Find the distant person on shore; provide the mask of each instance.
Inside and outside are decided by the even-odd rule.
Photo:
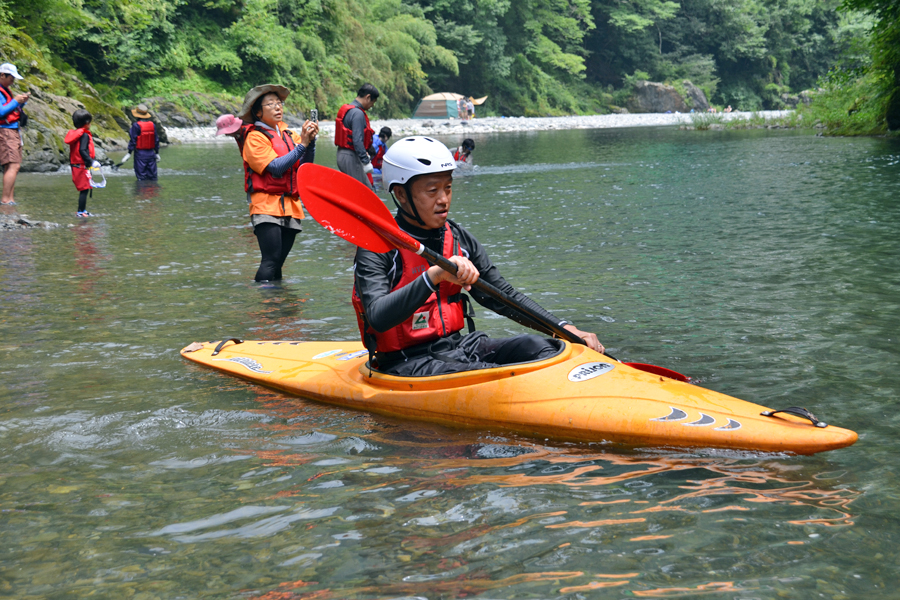
[[[464,96],[457,99],[458,117],[461,120],[467,120],[467,102]]]
[[[475,118],[475,111],[473,99],[474,98],[470,97],[466,100],[467,121]]]
[[[245,139],[246,131],[250,126],[232,114],[224,114],[217,118],[216,123],[216,136],[225,135],[234,139],[238,146],[239,152],[243,153],[243,148]]]
[[[723,112],[727,113],[731,113],[733,110],[730,104],[724,110]]]
[[[68,131],[64,138],[64,142],[70,146],[70,163],[72,180],[79,193],[78,205],[76,216],[83,218],[95,216],[86,210],[87,196],[94,186],[92,185],[91,168],[100,168],[100,163],[95,158],[95,149],[90,127],[92,120],[91,113],[83,109],[78,109],[73,113],[72,118],[75,129]]]
[[[305,217],[296,188],[297,170],[301,164],[315,162],[315,141],[319,130],[318,123],[308,120],[303,123],[299,134],[290,130],[283,121],[283,103],[291,92],[285,86],[265,84],[255,87],[246,94],[241,111],[237,116],[244,121],[252,124],[245,128],[246,133],[242,153],[244,162],[245,186],[248,197],[251,220],[261,253],[261,261],[255,277],[256,282],[282,280],[282,267],[294,243],[295,237],[302,229],[301,220]]]
[[[372,189],[372,185],[367,176],[374,169],[367,151],[373,142],[374,132],[370,125],[367,111],[372,108],[381,94],[372,84],[366,83],[359,88],[356,99],[352,102],[341,107],[336,115],[334,143],[338,147],[337,154],[337,164],[340,171],[351,176]]]
[[[463,140],[462,145],[453,150],[453,155],[458,167],[471,168],[474,164],[474,160],[472,154],[475,148],[474,140],[468,138]]]
[[[139,104],[131,111],[133,116],[137,119],[132,125],[129,132],[130,140],[128,146],[128,152],[120,164],[125,162],[134,154],[134,171],[138,180],[157,180],[158,176],[157,164],[160,160],[159,149],[159,138],[155,125],[152,121],[152,116],[147,106],[143,104]]]
[[[2,94],[0,109],[0,165],[3,171],[2,205],[7,206],[15,205],[14,190],[17,175],[21,167],[23,143],[20,130],[20,125],[24,119],[23,107],[30,97],[29,93],[13,95],[10,88],[16,81],[24,79],[19,74],[14,64],[5,63],[0,66],[0,94]]]

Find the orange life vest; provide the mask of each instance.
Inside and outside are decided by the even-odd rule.
[[[336,146],[353,150],[352,131],[344,125],[343,121],[346,114],[351,108],[360,108],[353,104],[345,104],[339,110],[336,117],[334,142]],[[365,118],[366,125],[363,136],[363,142],[366,150],[372,145],[373,137],[375,132],[371,127],[367,113],[362,111]]]
[[[80,142],[83,135],[88,135],[89,141],[89,154],[92,160],[95,158],[95,150],[92,135],[89,129],[81,128],[69,130],[64,138],[64,142],[70,146],[70,165],[74,168],[89,168],[91,165],[85,165],[82,157],[80,153]]]
[[[135,148],[141,150],[155,149],[156,145],[156,131],[154,123],[151,121],[142,120],[137,122],[140,128],[140,133],[136,140]]]
[[[359,329],[363,342],[371,352],[392,352],[431,342],[461,330],[465,324],[465,317],[460,286],[446,282],[440,282],[437,293],[432,293],[423,305],[410,317],[400,324],[383,332],[378,332],[368,326],[363,305],[354,286],[352,301],[357,317]],[[429,264],[423,257],[407,250],[399,250],[402,266],[402,273],[399,281],[392,291],[399,289],[411,283],[429,268]],[[444,239],[442,254],[448,258],[455,255],[462,255],[458,242],[453,235],[449,225],[445,224]]]
[[[17,122],[21,119],[21,109],[16,109],[0,120],[0,125],[10,125]],[[4,105],[14,99],[10,91],[5,88],[4,86],[0,85],[0,93],[1,91],[4,98],[2,103]]]
[[[280,177],[274,177],[269,171],[265,171],[261,174],[255,173],[245,159],[244,163],[245,177],[245,189],[248,193],[259,192],[270,194],[280,194],[298,199],[299,195],[295,188],[296,175],[299,165],[295,164]],[[282,131],[281,137],[275,135],[273,131],[256,125],[251,125],[245,129],[244,141],[251,131],[257,131],[265,135],[272,145],[273,149],[279,157],[286,155],[294,149],[295,145],[290,131],[286,129]],[[243,140],[238,144],[243,146]]]

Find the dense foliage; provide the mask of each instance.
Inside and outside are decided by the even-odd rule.
[[[486,109],[497,114],[527,115],[604,112],[628,96],[630,83],[638,79],[674,82],[689,79],[704,89],[714,102],[748,110],[782,107],[784,94],[808,88],[869,34],[858,13],[836,11],[838,0],[237,0],[0,0],[0,20],[30,36],[63,68],[75,68],[112,101],[127,102],[154,95],[170,96],[187,90],[235,95],[260,82],[278,82],[292,87],[297,107],[317,106],[326,115],[333,114],[362,82],[373,82],[385,95],[374,111],[376,116],[407,116],[418,97],[434,90],[490,96]],[[859,10],[884,0],[850,0]]]
[[[873,134],[900,130],[900,0],[846,0],[844,9],[864,11],[876,20],[865,54],[851,57],[843,63],[838,65],[818,83],[823,89],[814,106],[813,114],[827,125],[831,132],[844,135],[861,134]]]

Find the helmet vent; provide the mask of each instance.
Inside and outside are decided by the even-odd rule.
[[[433,163],[430,160],[422,158],[417,158],[418,162],[419,162],[427,166],[429,166]]]

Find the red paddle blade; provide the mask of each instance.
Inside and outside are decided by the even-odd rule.
[[[690,378],[678,372],[659,366],[650,364],[630,362],[623,363],[635,369],[665,377],[675,380],[690,383]]]
[[[393,238],[405,235],[396,224],[390,212],[379,197],[361,182],[336,170],[307,162],[299,167],[296,180],[299,196],[310,215],[326,229],[353,244],[371,251],[382,253],[399,246]],[[412,239],[414,251],[419,245]]]

